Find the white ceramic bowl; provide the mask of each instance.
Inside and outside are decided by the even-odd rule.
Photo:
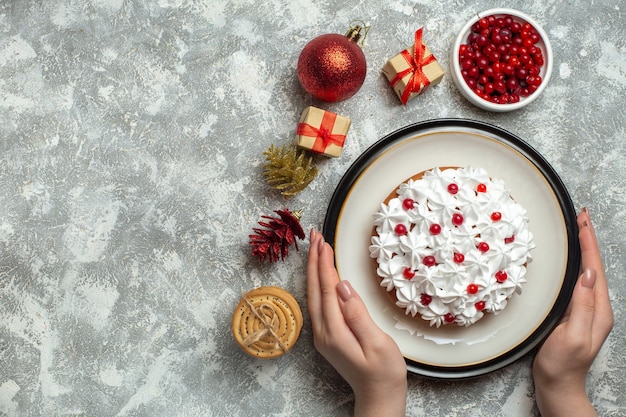
[[[547,85],[550,79],[553,67],[553,55],[550,43],[547,34],[543,29],[534,19],[522,12],[513,9],[503,8],[495,8],[484,11],[478,14],[468,21],[459,33],[454,43],[451,54],[451,63],[453,80],[464,97],[473,104],[480,108],[490,111],[497,112],[505,112],[519,109],[527,105],[536,99],[543,91]],[[459,62],[459,49],[462,44],[466,43],[472,27],[481,18],[493,15],[500,17],[506,15],[510,15],[522,24],[526,22],[531,24],[539,34],[542,39],[535,46],[539,47],[542,51],[544,59],[544,64],[540,70],[540,75],[543,80],[535,92],[526,97],[520,97],[519,101],[515,103],[499,104],[488,101],[479,96],[468,86],[461,73],[461,66]]]

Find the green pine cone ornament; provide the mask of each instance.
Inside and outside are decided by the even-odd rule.
[[[264,153],[267,162],[264,166],[264,175],[269,185],[274,188],[280,191],[283,196],[287,198],[294,196],[303,190],[316,176],[318,172],[317,167],[314,166],[312,156],[308,155],[305,151],[299,149],[294,145],[284,145],[280,148],[271,145]]]

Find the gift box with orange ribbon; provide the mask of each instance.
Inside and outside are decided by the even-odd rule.
[[[421,94],[431,86],[438,84],[445,73],[430,50],[423,41],[423,27],[415,31],[414,44],[389,60],[384,66],[382,71],[389,81],[391,86],[399,97],[402,103],[406,105],[409,100],[416,96]]]
[[[332,157],[339,157],[342,152],[346,137],[348,131],[351,123],[350,119],[332,112],[309,106],[303,111],[298,124],[295,141],[298,147],[317,153]]]

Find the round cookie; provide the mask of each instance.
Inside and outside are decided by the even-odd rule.
[[[232,318],[232,330],[235,340],[244,351],[252,356],[265,359],[280,356],[290,350],[298,339],[303,323],[303,316],[299,304],[291,294],[282,288],[273,286],[263,286],[250,291],[244,295],[235,309]]]

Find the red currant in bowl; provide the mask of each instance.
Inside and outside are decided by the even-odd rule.
[[[546,33],[540,25],[531,17],[519,11],[506,8],[498,8],[484,11],[471,18],[459,33],[453,46],[451,55],[452,77],[459,90],[468,101],[482,109],[497,112],[505,112],[519,109],[534,101],[544,90],[551,76],[553,65],[552,49]]]

